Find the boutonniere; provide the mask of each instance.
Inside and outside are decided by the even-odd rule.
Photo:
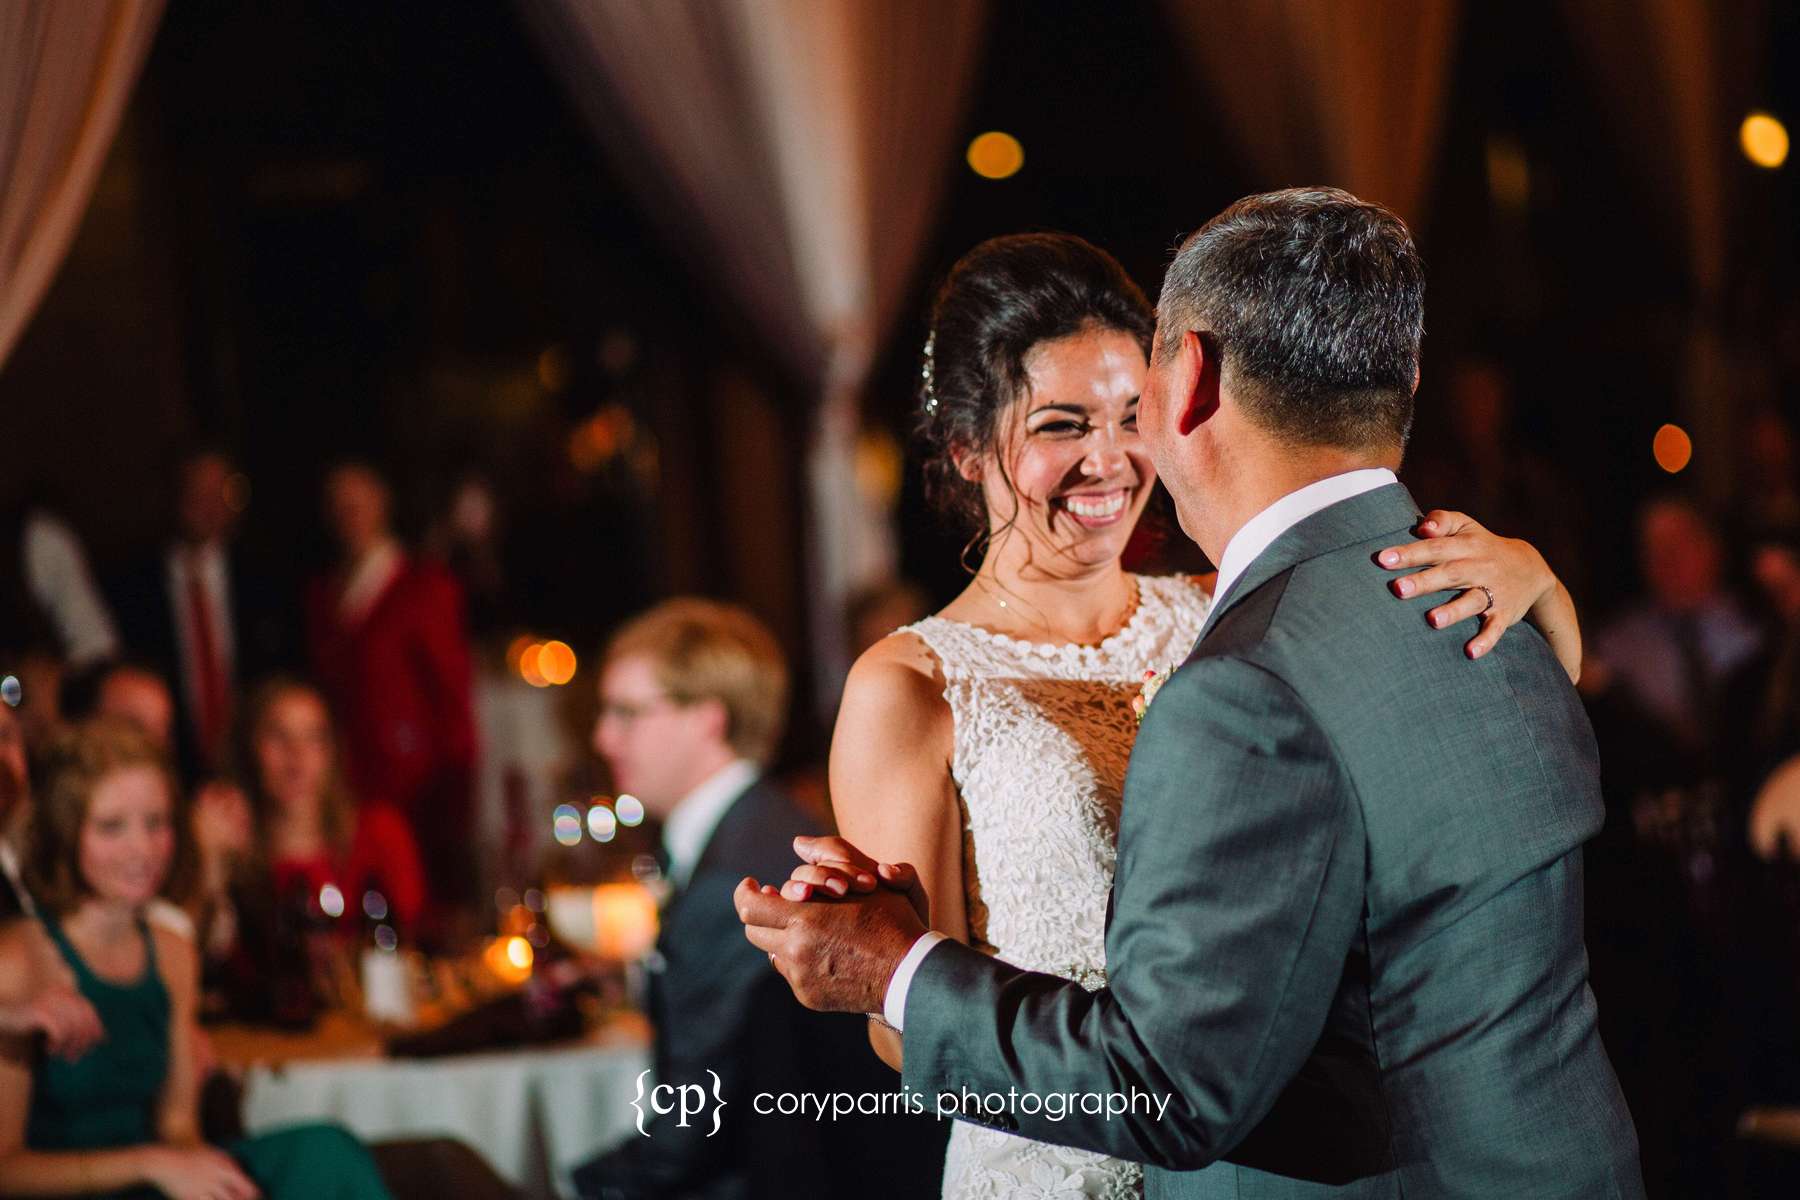
[[[1170,677],[1175,669],[1172,665],[1160,671],[1146,670],[1143,677],[1144,682],[1138,695],[1132,699],[1132,709],[1140,725],[1150,705],[1157,693]]]

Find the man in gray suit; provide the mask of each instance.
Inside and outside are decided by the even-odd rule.
[[[1156,695],[1140,730],[1126,785],[1102,991],[1016,968],[928,932],[911,871],[872,863],[841,839],[800,840],[801,854],[851,885],[844,899],[795,904],[747,879],[734,897],[747,931],[810,1007],[881,1012],[904,1031],[904,1083],[929,1097],[950,1097],[959,1114],[1043,1139],[1144,1161],[1150,1197],[1642,1197],[1635,1131],[1597,1032],[1582,932],[1582,845],[1602,824],[1595,742],[1571,685],[1538,633],[1522,625],[1475,663],[1422,619],[1460,580],[1435,575],[1397,604],[1377,554],[1416,526],[1418,509],[1394,477],[1411,419],[1422,325],[1423,270],[1405,225],[1386,210],[1322,188],[1248,197],[1185,242],[1166,276],[1140,427],[1187,531],[1220,567],[1219,598],[1191,656]],[[1130,1097],[1097,1114],[1051,1096]]]

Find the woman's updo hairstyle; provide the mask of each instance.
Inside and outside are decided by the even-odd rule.
[[[1025,359],[1033,347],[1096,327],[1132,335],[1148,358],[1155,321],[1153,306],[1115,258],[1083,239],[1063,232],[1000,236],[977,245],[954,265],[935,297],[924,358],[917,436],[923,445],[927,496],[946,515],[985,531],[985,510],[980,487],[959,475],[957,454],[981,454],[995,447],[1003,413],[1029,382]]]

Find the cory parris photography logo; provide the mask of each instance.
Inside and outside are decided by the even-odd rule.
[[[678,1085],[664,1083],[648,1090],[649,1109],[659,1116],[676,1115],[675,1125],[682,1128],[690,1127],[690,1118],[702,1116],[709,1105],[706,1088],[697,1083]],[[652,1136],[646,1127],[645,1101],[646,1097],[645,1079],[652,1073],[649,1068],[637,1075],[635,1096],[630,1103],[637,1113],[636,1123],[639,1133],[647,1137]],[[712,1078],[712,1129],[704,1136],[709,1137],[716,1135],[720,1128],[722,1110],[726,1103],[723,1099],[721,1079],[716,1072],[708,1069],[707,1074]]]

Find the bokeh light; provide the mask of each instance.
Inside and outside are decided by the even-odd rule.
[[[564,804],[556,807],[553,816],[553,836],[559,844],[568,847],[578,845],[582,836],[582,817],[574,805]]]
[[[987,179],[996,180],[1006,179],[1018,173],[1024,162],[1024,153],[1021,143],[1011,135],[997,130],[979,134],[970,144],[967,154],[968,164],[975,173]]]
[[[377,926],[374,932],[374,941],[376,946],[383,951],[392,952],[396,950],[398,945],[398,937],[396,932],[390,925],[382,924]]]
[[[597,842],[609,842],[615,837],[619,823],[613,811],[603,804],[596,804],[587,811],[587,824],[589,835]]]
[[[322,912],[327,916],[334,919],[341,917],[345,910],[345,899],[341,891],[336,885],[328,883],[321,887],[319,898],[319,905]]]
[[[385,898],[378,890],[367,890],[362,896],[362,908],[364,913],[370,920],[381,921],[386,919],[389,913],[389,905]]]
[[[600,885],[594,889],[592,901],[594,917],[594,950],[603,957],[624,961],[634,960],[648,953],[654,946],[658,930],[658,915],[655,896],[641,884],[620,882]]]
[[[1740,127],[1740,143],[1745,156],[1757,166],[1771,170],[1780,168],[1785,162],[1789,151],[1789,135],[1782,122],[1768,112],[1754,111],[1746,116]]]
[[[566,643],[559,640],[552,640],[543,644],[538,655],[537,666],[540,673],[550,686],[561,686],[570,682],[576,673],[577,661],[572,648]]]
[[[528,636],[520,636],[510,644],[507,654],[509,669],[515,671],[530,686],[540,688],[565,685],[574,678],[578,665],[575,653],[567,643],[559,640],[542,641]]]
[[[19,706],[23,698],[23,689],[20,681],[15,675],[7,675],[0,679],[0,698],[7,706],[15,708]]]
[[[543,675],[540,664],[543,647],[542,643],[534,642],[525,647],[519,658],[519,672],[524,681],[533,687],[543,688],[548,686],[548,679]]]
[[[1691,461],[1693,449],[1691,439],[1685,430],[1673,424],[1665,424],[1657,432],[1653,441],[1653,455],[1659,467],[1669,474],[1678,473],[1687,467]]]
[[[502,936],[491,941],[483,953],[483,963],[491,974],[504,983],[512,985],[523,984],[530,976],[535,954],[529,941],[524,936]]]
[[[645,816],[645,810],[641,801],[629,794],[620,794],[614,803],[614,808],[618,821],[625,826],[634,827],[640,824]]]

